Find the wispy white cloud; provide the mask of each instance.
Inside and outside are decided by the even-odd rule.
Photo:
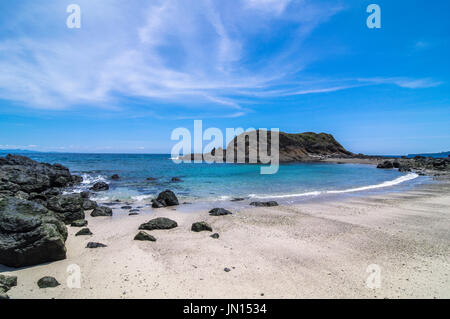
[[[358,79],[359,82],[366,83],[371,84],[369,83],[380,84],[392,84],[404,88],[414,89],[427,88],[435,87],[440,85],[443,83],[429,78],[416,78],[396,77],[388,78],[377,77],[373,78]]]
[[[185,115],[173,115],[177,118],[191,116],[192,110],[207,105],[216,108],[215,117],[233,117],[245,115],[249,110],[240,102],[247,97],[284,96],[333,92],[362,85],[390,83],[407,88],[419,88],[439,85],[430,79],[383,78],[347,81],[330,81],[318,84],[311,80],[282,88],[284,83],[310,63],[310,58],[300,49],[303,42],[319,26],[343,10],[343,6],[327,4],[326,11],[322,1],[294,0],[239,0],[225,1],[203,0],[161,0],[146,2],[135,0],[126,1],[116,0],[77,0],[82,10],[82,29],[70,30],[65,27],[66,1],[51,2],[44,6],[40,3],[24,0],[14,16],[8,16],[9,25],[0,24],[7,32],[0,33],[0,98],[13,101],[28,107],[43,109],[64,109],[81,105],[99,107],[114,111],[127,109],[127,98],[147,100],[148,112],[157,114],[162,104],[172,104],[190,109]],[[255,60],[253,53],[281,32],[290,40],[286,45],[272,50]],[[290,25],[288,32],[280,28]]]

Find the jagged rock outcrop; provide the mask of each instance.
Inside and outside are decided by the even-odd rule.
[[[388,159],[384,158],[382,162],[378,163],[377,168],[385,169],[389,169],[398,168],[400,172],[415,172],[421,175],[434,175],[436,176],[448,174],[450,173],[450,158],[435,158],[429,157],[417,156],[413,158],[404,158]]]
[[[23,267],[62,259],[66,257],[65,241],[67,237],[67,230],[64,223],[68,224],[80,219],[84,219],[83,205],[90,194],[82,194],[62,195],[65,188],[73,186],[82,182],[82,177],[71,174],[68,168],[58,164],[39,163],[27,157],[18,155],[9,155],[0,158],[0,263],[12,267]]]
[[[59,260],[66,258],[66,253],[65,242],[67,238],[67,229],[63,222],[52,212],[45,207],[37,203],[12,197],[0,197],[0,264],[12,267],[21,267]]]
[[[14,196],[19,191],[29,194],[34,193],[42,193],[51,188],[55,187],[59,188],[71,186],[82,181],[81,177],[70,174],[69,169],[59,164],[40,163],[23,156],[9,154],[5,157],[0,159],[0,192],[10,196]]]

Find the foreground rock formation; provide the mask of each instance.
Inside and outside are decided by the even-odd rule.
[[[43,206],[37,203],[12,197],[0,198],[0,264],[12,267],[23,267],[66,258],[66,253],[65,242],[67,238],[67,230],[63,222],[52,212]]]
[[[78,194],[62,195],[64,189],[73,186],[82,182],[82,177],[71,175],[69,169],[59,164],[40,163],[23,156],[13,155],[8,155],[0,160],[0,264],[12,267],[24,267],[66,258],[65,242],[67,238],[67,230],[65,224],[78,223],[85,219],[84,207],[94,206],[92,201],[88,200],[89,194]]]

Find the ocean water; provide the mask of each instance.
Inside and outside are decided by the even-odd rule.
[[[111,186],[109,191],[97,193],[95,199],[101,201],[111,201],[116,200],[127,201],[148,202],[163,190],[170,189],[176,193],[181,202],[208,203],[220,201],[227,202],[236,197],[247,199],[247,203],[252,200],[276,200],[282,203],[286,202],[290,203],[307,199],[343,195],[356,195],[377,192],[402,190],[427,181],[427,177],[420,177],[412,173],[401,173],[396,170],[382,170],[370,165],[347,164],[309,163],[281,164],[278,173],[273,175],[260,175],[260,165],[240,164],[200,164],[188,163],[176,164],[170,159],[170,155],[110,154],[29,153],[28,153],[24,155],[41,162],[59,163],[68,167],[73,174],[81,175],[84,179],[83,184],[70,191],[77,192],[89,189],[95,182],[105,181]],[[120,180],[114,181],[109,178],[114,174],[119,174]],[[182,182],[171,182],[172,177],[179,177]],[[154,177],[155,181],[148,181],[147,177]]]

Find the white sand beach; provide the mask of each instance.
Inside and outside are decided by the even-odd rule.
[[[159,209],[154,213],[120,218],[100,217],[87,217],[93,236],[74,237],[79,228],[69,227],[66,260],[15,270],[3,267],[0,271],[18,276],[18,285],[7,293],[12,298],[450,298],[450,182],[443,182],[421,186],[407,192],[387,194],[269,208],[250,208],[230,216],[210,217],[206,210],[187,214],[173,209]],[[139,242],[133,240],[141,224],[157,216],[167,217],[177,221],[179,226],[174,229],[148,232],[157,238],[157,242]],[[67,288],[67,267],[72,264],[80,265],[82,282],[80,289]],[[381,287],[372,290],[366,286],[367,266],[377,264],[381,270]],[[219,240],[211,238],[209,232],[194,233],[190,229],[192,222],[207,221],[220,236]],[[54,276],[62,285],[56,288],[39,289],[36,283],[42,276]],[[84,248],[89,241],[105,243],[107,248],[90,249]],[[226,266],[232,271],[224,272]]]

